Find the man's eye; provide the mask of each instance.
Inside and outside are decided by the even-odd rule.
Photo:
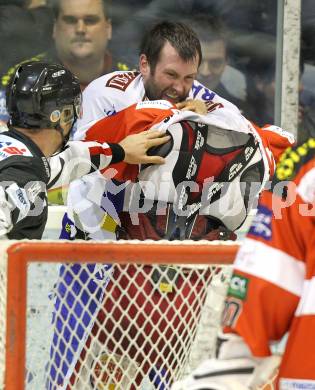
[[[210,60],[209,63],[210,67],[215,68],[220,68],[224,66],[225,62],[223,59],[213,59],[215,60]]]
[[[85,18],[84,19],[84,23],[87,25],[93,25],[98,23],[99,21],[99,17],[95,16],[90,16]]]
[[[88,16],[83,18],[83,21],[85,25],[93,25],[98,23],[100,19],[98,16]],[[63,19],[64,23],[71,25],[73,25],[77,23],[79,19],[73,16],[67,15],[65,16],[63,16],[62,21]]]
[[[75,17],[69,16],[63,16],[62,20],[67,24],[75,24],[77,23],[77,19]]]

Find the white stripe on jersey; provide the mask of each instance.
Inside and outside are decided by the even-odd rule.
[[[311,169],[302,177],[302,178],[300,182],[297,187],[297,192],[301,197],[304,201],[311,204],[315,202],[315,184],[314,186],[315,180],[315,167]]]
[[[304,281],[303,290],[302,296],[299,302],[299,304],[296,310],[295,316],[308,315],[315,315],[315,302],[314,298],[315,294],[315,275],[312,279]]]
[[[248,273],[268,281],[300,297],[303,290],[303,285],[305,277],[305,264],[301,261],[279,250],[252,239],[246,238],[243,243],[234,263],[234,268],[237,270]]]

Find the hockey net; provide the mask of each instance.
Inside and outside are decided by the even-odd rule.
[[[54,389],[165,390],[169,389],[173,381],[186,375],[204,359],[213,356],[215,348],[215,337],[219,324],[224,299],[231,272],[231,265],[238,247],[236,244],[199,242],[127,242],[104,243],[58,242],[26,242],[3,244],[0,271],[0,389]]]

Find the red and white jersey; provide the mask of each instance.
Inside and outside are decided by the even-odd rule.
[[[259,204],[258,211],[247,236],[237,256],[234,266],[234,271],[228,294],[224,319],[225,332],[235,332],[242,336],[254,355],[261,357],[270,355],[270,342],[281,339],[284,334],[289,331],[289,336],[279,373],[279,389],[290,389],[315,388],[315,339],[313,335],[315,327],[315,138],[310,138],[307,142],[294,148],[289,148],[282,156],[277,168],[271,190],[262,194]]]
[[[72,138],[78,140],[83,139],[86,131],[97,121],[102,118],[110,116],[124,109],[129,106],[142,101],[146,99],[144,85],[142,76],[139,72],[129,71],[124,72],[116,71],[100,77],[90,83],[83,92],[83,105],[81,117],[77,123],[76,130]],[[230,102],[222,98],[195,80],[189,94],[188,99],[197,99],[202,100],[208,104],[221,104],[239,113],[238,108]]]
[[[123,153],[117,148],[113,149],[114,145],[109,145],[105,142],[101,144],[96,142],[69,141],[62,151],[48,158],[50,169],[50,179],[47,186],[49,189],[62,187],[67,185],[71,182],[85,175],[89,174],[98,170],[102,170],[106,168],[114,161],[121,161],[123,157]]]
[[[122,182],[139,178],[144,187],[142,188],[147,199],[164,201],[173,204],[176,200],[176,188],[178,183],[173,178],[167,179],[168,191],[162,191],[160,185],[164,186],[165,177],[170,177],[169,173],[174,171],[180,162],[181,147],[184,136],[182,131],[177,127],[171,126],[181,122],[195,122],[209,125],[209,135],[215,134],[221,129],[226,129],[220,136],[225,147],[240,146],[237,152],[243,149],[244,142],[237,144],[236,141],[243,141],[245,136],[249,134],[253,136],[257,153],[253,159],[253,163],[262,164],[262,176],[255,192],[259,192],[263,189],[274,169],[274,160],[277,156],[278,152],[293,143],[293,137],[279,128],[273,129],[272,125],[262,129],[254,126],[238,112],[220,104],[215,106],[206,116],[187,111],[179,111],[167,101],[145,101],[133,105],[120,112],[96,122],[86,133],[86,139],[111,142],[118,142],[129,134],[151,129],[168,130],[172,135],[172,150],[167,154],[165,164],[158,166],[151,166],[139,174],[139,167],[128,165],[124,162],[114,165],[115,176],[112,169],[110,177]],[[198,174],[195,180],[202,190],[204,183],[212,177],[218,177],[224,170],[234,156],[229,154],[222,156],[211,155],[211,153],[203,153]],[[87,193],[100,193],[99,184],[104,189],[106,184],[100,180],[98,185],[96,180],[82,180],[80,185],[76,183],[71,185],[68,194],[68,213],[74,212],[79,215],[79,211],[75,210],[81,199],[85,198]],[[229,229],[234,230],[246,217],[246,208],[241,206],[243,196],[239,190],[241,186],[236,185],[230,187],[233,192],[230,197],[228,211],[224,210],[224,215],[229,217]],[[240,180],[241,174],[235,176],[234,169],[239,166],[245,169],[247,163],[231,164],[229,176],[233,174],[236,180]],[[214,204],[208,214],[220,219]],[[147,181],[154,186],[154,193],[147,193],[151,188],[146,186]],[[97,208],[93,204],[93,213],[97,214]],[[90,221],[94,218],[90,215],[85,218]],[[251,151],[244,150],[244,154],[254,151],[253,146]],[[184,181],[184,177],[177,180]],[[83,218],[82,212],[79,219]],[[208,143],[208,139],[202,142]],[[72,204],[74,209],[70,210]],[[191,138],[195,137],[193,133]]]
[[[286,147],[294,144],[294,137],[280,128],[275,126],[267,126],[260,128],[251,123],[229,104],[226,106],[222,103],[218,105],[213,104],[206,115],[202,115],[189,111],[181,111],[177,109],[170,103],[164,100],[158,100],[156,101],[146,101],[135,104],[114,115],[101,119],[88,129],[85,135],[85,139],[90,141],[105,142],[119,142],[129,134],[138,133],[145,130],[158,130],[165,132],[172,124],[184,121],[188,121],[206,124],[219,128],[229,130],[234,133],[243,133],[253,135],[258,144],[264,162],[265,170],[265,174],[263,180],[263,187],[274,171],[275,164],[274,161],[278,159],[280,153],[284,151]],[[133,179],[138,171],[136,166],[128,166],[125,162],[115,166],[118,171],[117,179]],[[130,177],[129,172],[133,172]]]

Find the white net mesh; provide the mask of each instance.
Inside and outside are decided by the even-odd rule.
[[[202,358],[211,356],[213,349],[214,334],[219,324],[219,317],[227,279],[221,268],[216,266],[187,268],[182,266],[120,265],[69,265],[60,266],[61,275],[54,289],[53,299],[54,303],[53,341],[50,350],[38,345],[39,350],[45,351],[48,367],[36,367],[33,360],[40,364],[31,335],[36,338],[41,329],[47,331],[47,315],[41,317],[42,325],[36,315],[44,306],[37,308],[29,301],[29,306],[36,317],[35,321],[28,317],[28,321],[36,322],[36,327],[28,326],[31,351],[27,360],[27,365],[32,371],[28,388],[38,388],[36,382],[43,381],[39,374],[44,372],[49,388],[55,388],[59,385],[75,389],[102,389],[110,385],[114,388],[129,389],[149,388],[166,389],[172,381],[188,372],[199,363]],[[196,338],[198,329],[198,346],[193,343]],[[212,283],[215,283],[215,290],[212,291]],[[47,286],[42,284],[43,293]]]
[[[29,263],[27,271],[27,323],[25,388],[29,390],[48,389],[77,389],[164,390],[169,389],[174,380],[186,375],[204,359],[213,356],[215,335],[220,322],[222,306],[230,273],[230,265],[185,265],[139,264],[71,263],[60,254],[59,264],[44,261]],[[192,248],[187,246],[193,263],[195,255]]]

